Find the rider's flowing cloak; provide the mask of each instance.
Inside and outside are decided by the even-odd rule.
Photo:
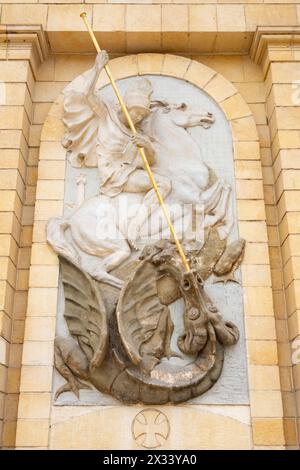
[[[84,82],[91,71],[91,69],[77,78],[69,85],[64,89],[64,116],[63,121],[67,129],[62,144],[67,150],[68,159],[73,167],[99,167],[100,177],[101,183],[100,192],[110,197],[114,197],[120,193],[127,181],[130,174],[136,169],[140,162],[137,157],[137,149],[131,141],[131,132],[120,121],[116,107],[113,103],[101,97],[101,104],[97,108],[80,89],[83,89]],[[101,136],[101,127],[106,120],[108,114],[112,125],[118,128],[120,135],[127,137],[127,144],[124,148],[124,152],[117,154],[113,151],[114,143],[113,137],[110,143],[110,148],[104,148],[99,140],[99,136]],[[101,163],[101,168],[99,165],[99,156]]]
[[[67,129],[67,131],[63,139],[62,144],[67,150],[68,159],[74,168],[83,166],[92,167],[97,167],[97,155],[96,150],[97,134],[100,122],[100,116],[93,110],[86,94],[79,90],[84,89],[84,82],[93,69],[91,69],[78,77],[64,89],[64,116],[63,121]]]

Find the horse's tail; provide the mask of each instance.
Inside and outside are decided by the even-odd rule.
[[[46,227],[46,235],[47,241],[58,255],[61,255],[76,265],[80,265],[80,257],[77,251],[73,248],[72,244],[66,239],[65,231],[71,226],[68,220],[62,217],[54,217],[48,220]]]

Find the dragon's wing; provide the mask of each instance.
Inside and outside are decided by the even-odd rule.
[[[61,278],[63,284],[65,300],[65,310],[64,315],[71,335],[77,339],[80,346],[93,366],[99,366],[104,358],[107,349],[108,341],[108,328],[105,307],[100,292],[99,284],[68,260],[60,255]]]
[[[138,364],[142,358],[140,352],[141,345],[150,339],[157,328],[160,317],[165,308],[159,300],[156,281],[157,275],[155,267],[147,261],[142,261],[132,277],[127,283],[121,293],[117,308],[117,318],[119,331],[125,348],[131,359],[134,364]]]

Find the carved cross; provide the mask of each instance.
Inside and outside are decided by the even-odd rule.
[[[138,413],[135,418],[132,425],[132,431],[134,439],[142,446],[149,449],[154,448],[160,447],[164,441],[168,438],[170,428],[168,419],[166,415],[160,411],[156,409],[146,409]]]

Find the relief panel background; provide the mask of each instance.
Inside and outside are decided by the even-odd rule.
[[[189,131],[200,147],[204,161],[207,165],[213,169],[219,178],[224,178],[233,188],[232,206],[233,216],[237,221],[233,156],[233,149],[230,129],[227,120],[220,108],[206,93],[195,86],[177,78],[163,76],[145,75],[151,81],[154,91],[152,100],[164,99],[171,103],[184,103],[195,106],[202,110],[211,112],[215,118],[215,122],[210,129],[204,129],[200,127],[190,128]],[[244,314],[243,309],[242,287],[234,283],[208,285],[209,281],[206,285],[207,292],[221,312],[225,319],[233,321],[238,327],[242,337],[236,345],[225,348],[225,357],[223,369],[221,376],[215,385],[202,396],[193,399],[188,403],[201,404],[249,404],[247,377],[245,343],[243,319]],[[71,213],[77,201],[79,188],[77,182],[82,175],[85,181],[84,187],[85,199],[96,195],[98,191],[99,180],[97,168],[73,168],[68,161],[66,167],[66,178],[64,204],[64,211],[65,217]],[[54,405],[107,405],[120,404],[117,400],[94,389],[94,390],[80,390],[80,401],[70,392],[62,394]],[[181,322],[182,301],[180,299],[171,306],[171,314],[175,327],[172,339],[172,348],[176,351],[176,336],[182,327]],[[60,287],[59,293],[57,335],[68,336],[68,331],[63,317],[64,303],[62,288]],[[116,81],[123,95],[128,84],[134,82],[137,78],[132,77]],[[55,369],[53,385],[54,391],[65,382]],[[100,91],[104,97],[116,101],[110,86],[106,86]],[[228,243],[239,238],[236,223],[228,239]],[[240,270],[236,274],[240,280]]]

